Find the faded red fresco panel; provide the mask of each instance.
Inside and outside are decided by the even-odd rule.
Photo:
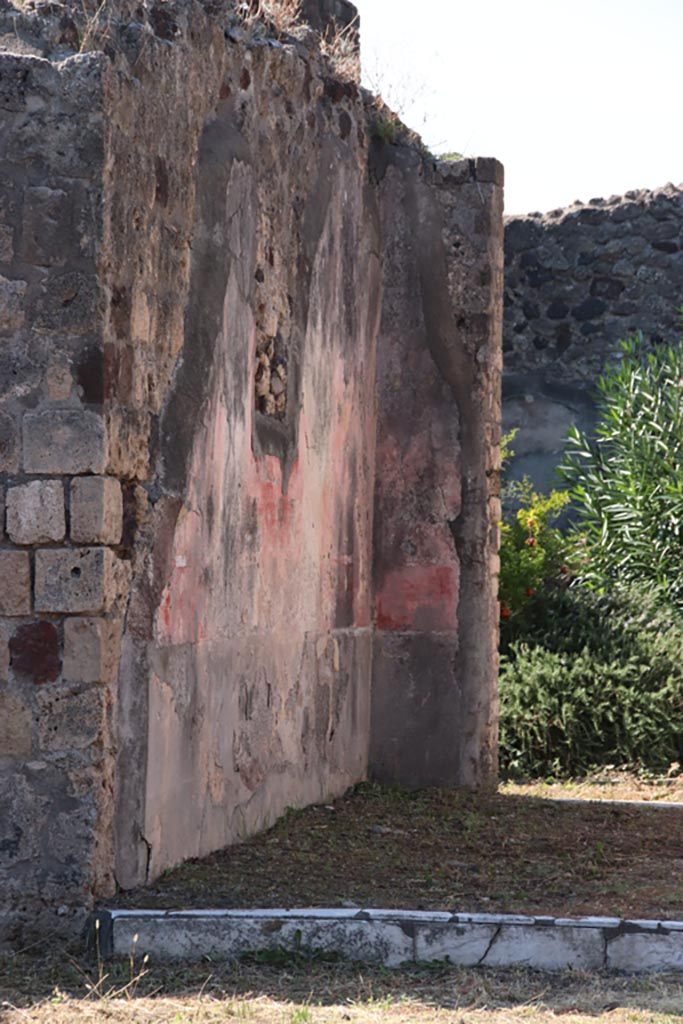
[[[376,620],[378,628],[385,630],[403,630],[408,629],[442,631],[455,631],[457,623],[458,587],[458,569],[453,566],[407,566],[386,575],[377,598]]]

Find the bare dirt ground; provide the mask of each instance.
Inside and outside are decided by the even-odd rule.
[[[285,960],[269,963],[252,960],[236,964],[205,963],[196,966],[147,964],[147,973],[139,977],[140,965],[108,964],[100,977],[98,965],[76,957],[67,950],[55,949],[48,953],[0,956],[0,1021],[4,1024],[96,1024],[228,1024],[242,1020],[258,1024],[512,1024],[683,1024],[683,977],[663,976],[628,978],[580,973],[549,974],[525,970],[460,969],[442,965],[428,965],[402,970],[370,969],[356,965]]]
[[[365,784],[332,804],[290,812],[269,831],[200,861],[189,862],[159,879],[152,887],[119,895],[114,906],[154,908],[352,906],[522,913],[567,916],[590,914],[636,918],[683,919],[683,809],[602,805],[598,803],[557,804],[539,797],[506,792],[485,796],[435,790],[414,792]]]

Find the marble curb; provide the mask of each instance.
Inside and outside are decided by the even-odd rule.
[[[610,970],[632,973],[683,970],[683,921],[627,920],[600,917],[564,918],[369,909],[272,909],[264,910],[199,910],[193,911],[101,910],[92,917],[91,935],[97,930],[99,948],[102,956],[150,956],[156,959],[233,959],[250,952],[283,951],[339,955],[347,959],[393,967],[408,962],[448,961],[460,966],[526,966],[543,970]]]
[[[535,797],[535,799],[542,800],[552,804],[582,806],[588,805],[594,808],[598,806],[604,806],[612,808],[666,808],[676,810],[683,810],[683,803],[663,800],[626,800],[591,798],[553,797]],[[518,797],[526,794],[515,794],[509,794]]]

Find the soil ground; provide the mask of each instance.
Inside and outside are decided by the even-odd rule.
[[[514,791],[481,796],[448,791],[410,791],[365,784],[331,804],[290,812],[271,829],[241,844],[164,874],[151,888],[120,894],[113,906],[151,908],[352,906],[522,913],[562,916],[600,915],[636,918],[683,919],[683,808],[639,807],[591,803],[560,804]]]
[[[6,1024],[214,1024],[247,1021],[256,1024],[518,1024],[683,1024],[683,977],[666,976],[627,978],[580,973],[548,974],[526,970],[460,969],[443,965],[388,971],[341,963],[324,963],[295,960],[274,963],[247,961],[237,964],[147,965],[148,973],[137,980],[139,965],[107,964],[101,980],[97,964],[75,958],[68,950],[54,949],[49,953],[0,956],[0,1022]]]

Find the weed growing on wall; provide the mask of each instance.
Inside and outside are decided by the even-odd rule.
[[[359,84],[361,75],[360,50],[358,39],[358,14],[349,24],[342,26],[336,22],[324,32],[321,41],[321,51],[329,61],[336,77],[343,81]]]
[[[265,22],[271,29],[277,38],[287,34],[292,34],[301,23],[302,5],[302,0],[245,0],[245,2],[238,4],[237,11],[244,25],[248,27],[253,27],[260,22]]]

